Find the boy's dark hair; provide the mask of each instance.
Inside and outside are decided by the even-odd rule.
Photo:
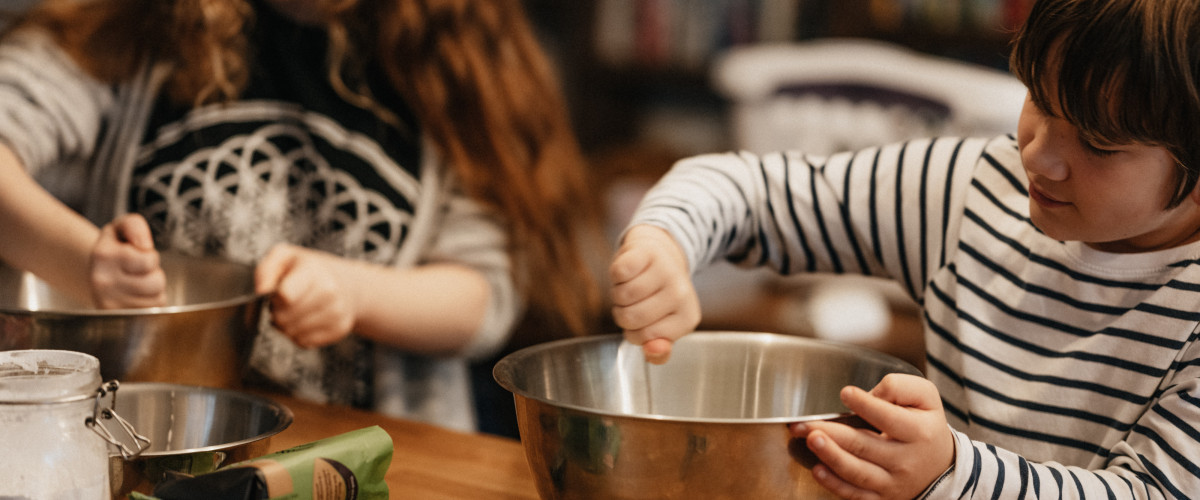
[[[1179,168],[1176,190],[1167,207],[1175,207],[1188,197],[1200,177],[1200,59],[1200,0],[1038,0],[1033,6],[1027,21],[1017,34],[1010,61],[1011,70],[1029,88],[1032,101],[1043,110],[1054,110],[1088,136],[1111,144],[1139,143],[1163,147],[1176,158]],[[1057,74],[1057,79],[1051,82],[1046,76]],[[1055,100],[1060,105],[1055,108],[1048,105]]]

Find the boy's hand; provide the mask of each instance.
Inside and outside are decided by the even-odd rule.
[[[851,385],[842,389],[841,398],[844,404],[879,431],[858,429],[832,422],[812,422],[793,425],[793,435],[805,439],[808,447],[822,462],[813,469],[814,478],[824,487],[843,498],[870,499],[911,499],[919,495],[951,465],[955,454],[953,438],[947,423],[937,390],[932,383],[920,377],[910,375],[890,374],[868,393]]]
[[[165,274],[160,265],[159,254],[155,249],[150,229],[144,218],[137,214],[126,214],[114,220],[102,228],[99,238],[92,249],[90,263],[90,284],[92,299],[96,307],[108,309],[121,308],[138,308],[162,306],[166,304],[166,281]]]
[[[351,290],[342,288],[336,268],[340,258],[330,254],[293,245],[281,244],[272,248],[255,268],[256,293],[271,293],[270,309],[274,326],[298,345],[305,348],[319,347],[335,343],[351,333],[356,318]]]
[[[669,358],[672,342],[695,329],[700,319],[700,304],[691,279],[687,260],[681,248],[665,230],[650,225],[638,225],[628,231],[609,268],[614,321],[625,330],[625,339],[634,344],[642,345],[646,360],[661,365]]]

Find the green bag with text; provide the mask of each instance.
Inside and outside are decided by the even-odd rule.
[[[162,480],[154,489],[154,497],[133,493],[130,498],[136,500],[206,500],[215,498],[243,500],[387,500],[390,492],[384,479],[392,458],[393,448],[390,436],[378,426],[372,426],[230,465],[209,473],[196,476],[179,475]]]

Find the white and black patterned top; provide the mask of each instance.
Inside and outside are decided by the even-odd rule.
[[[492,299],[476,339],[458,357],[430,358],[407,355],[352,337],[327,348],[302,351],[272,329],[265,317],[252,361],[256,380],[280,386],[303,398],[356,405],[464,430],[475,427],[466,360],[491,355],[505,343],[522,305],[511,280],[503,222],[455,189],[452,172],[426,151],[402,102],[382,84],[374,88],[376,97],[409,122],[410,130],[401,130],[338,98],[326,80],[323,33],[292,24],[263,6],[257,6],[251,79],[243,100],[195,109],[174,107],[157,93],[171,68],[152,64],[138,79],[115,87],[92,80],[41,31],[18,32],[0,44],[0,136],[37,178],[99,225],[128,210],[144,214],[150,223],[158,246],[192,254],[216,255],[252,264],[276,243],[289,242],[379,264],[410,266],[433,261],[457,261],[482,271],[491,283]]]
[[[326,39],[323,30],[294,24],[265,6],[259,6],[253,29],[250,84],[239,101],[194,108],[174,105],[162,95],[153,110],[131,178],[128,211],[142,213],[150,223],[158,247],[195,255],[216,255],[240,262],[252,262],[277,243],[290,243],[385,265],[395,259],[408,231],[419,191],[419,146],[411,119],[406,132],[387,124],[373,114],[342,99],[328,82],[325,69]],[[251,364],[275,383],[321,400],[371,407],[373,397],[371,344],[353,335],[336,346],[313,352],[293,348],[288,340],[266,328]],[[404,104],[384,85],[376,85],[372,94],[386,96],[393,109],[406,117]]]
[[[679,162],[644,199],[631,224],[651,223],[669,230],[682,245],[694,271],[718,259],[790,273],[811,272],[861,273],[896,279],[923,308],[928,376],[939,388],[958,447],[953,468],[926,493],[929,498],[1192,498],[1200,496],[1200,350],[1196,332],[1200,314],[1200,243],[1144,254],[1105,254],[1077,242],[1058,242],[1039,232],[1029,220],[1027,184],[1014,138],[1006,136],[990,140],[946,138],[915,141],[816,158],[796,152],[755,156],[747,153],[698,156]]]

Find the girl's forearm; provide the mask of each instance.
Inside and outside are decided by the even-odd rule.
[[[0,187],[0,242],[0,257],[14,267],[30,271],[57,289],[85,303],[91,300],[89,276],[91,250],[100,234],[100,229],[68,207],[39,185],[25,170],[13,152],[6,146],[0,145]]]
[[[356,315],[354,330],[358,334],[376,341],[414,352],[447,353],[458,351],[469,345],[480,328],[491,299],[490,284],[481,272],[465,266],[453,264],[433,264],[407,269],[392,268],[353,261],[344,261],[346,265],[345,273],[340,276],[344,289],[354,296]]]

